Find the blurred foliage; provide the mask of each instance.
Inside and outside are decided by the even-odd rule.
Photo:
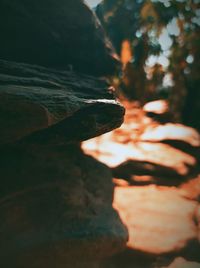
[[[171,110],[177,122],[181,119],[194,126],[200,128],[200,79],[199,70],[200,40],[199,36],[200,26],[200,0],[134,0],[104,0],[96,9],[97,15],[104,26],[117,51],[121,56],[123,67],[123,73],[114,79],[118,82],[123,93],[127,98],[139,100],[142,104],[148,101],[159,97],[164,96],[169,98]]]

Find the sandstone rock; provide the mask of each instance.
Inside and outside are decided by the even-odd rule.
[[[69,67],[82,72],[86,73],[102,75],[107,75],[115,71],[117,60],[113,57],[114,53],[112,46],[105,36],[104,32],[99,22],[94,14],[82,0],[60,0],[55,2],[54,0],[26,1],[22,2],[18,0],[3,0],[0,4],[0,30],[1,34],[0,51],[0,58],[7,60],[41,65],[51,67]]]
[[[83,268],[98,268],[101,260],[122,250],[126,245],[128,234],[117,213],[112,207],[113,197],[112,175],[110,169],[88,156],[84,155],[80,148],[80,141],[105,133],[121,125],[125,109],[117,102],[109,91],[109,84],[101,76],[113,74],[118,64],[112,48],[95,16],[82,0],[57,1],[47,0],[36,1],[2,0],[0,4],[0,29],[1,33],[0,52],[0,181],[0,267],[13,268],[62,268],[66,267]]]
[[[181,196],[180,192],[176,188],[152,186],[147,186],[143,187],[117,187],[115,191],[114,207],[117,208],[123,221],[127,227],[129,232],[129,241],[127,246],[132,249],[144,252],[158,255],[159,254],[176,252],[186,248],[189,242],[194,240],[197,241],[197,226],[194,220],[195,215],[195,211],[197,207],[197,202],[189,200]]]
[[[0,60],[0,124],[1,128],[0,137],[0,144],[9,143],[14,142],[30,134],[35,133],[33,140],[42,143],[63,143],[74,140],[83,140],[107,132],[120,125],[123,119],[124,109],[114,99],[112,94],[108,92],[108,85],[103,79],[99,79],[70,71],[60,71],[37,66],[10,62]],[[48,128],[48,131],[40,131]]]
[[[108,168],[90,157],[84,155],[76,146],[72,145],[67,147],[59,146],[20,146],[7,147],[3,152],[2,150],[0,172],[1,179],[0,202],[0,266],[21,268],[30,267],[66,267],[66,264],[80,262],[91,262],[111,255],[121,250],[125,245],[127,238],[126,228],[122,225],[117,213],[112,209],[113,190],[113,186],[111,182],[111,174]]]

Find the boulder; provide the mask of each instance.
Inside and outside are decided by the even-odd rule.
[[[120,126],[123,120],[124,109],[119,103],[114,100],[113,94],[108,91],[109,85],[102,79],[69,71],[60,71],[39,66],[11,62],[0,60],[0,124],[1,128],[0,137],[0,145],[14,142],[32,134],[31,141],[43,143],[64,143],[70,141],[79,141],[99,135]]]
[[[118,215],[112,208],[113,188],[110,169],[88,156],[83,155],[78,146],[72,145],[64,146],[15,146],[9,146],[1,152],[0,163],[1,180],[0,201],[0,266],[22,268],[29,267],[33,268],[44,267],[69,267],[74,263],[76,267],[84,267],[79,263],[92,262],[112,255],[125,247],[127,239],[127,230],[122,224]]]
[[[115,53],[98,20],[94,14],[82,0],[61,0],[57,1],[51,0],[32,1],[8,0],[4,0],[0,2],[0,30],[1,34],[0,51],[0,58],[5,60],[21,62],[51,67],[64,68],[68,67],[86,73],[104,75],[112,74],[116,69],[116,65],[118,65],[118,60],[113,56]]]
[[[32,1],[4,0],[0,2],[0,29],[1,33],[0,52],[0,181],[0,267],[13,268],[62,268],[66,267],[83,268],[97,268],[102,260],[120,251],[125,247],[128,238],[127,229],[122,223],[119,216],[112,206],[113,198],[112,174],[109,168],[90,157],[85,155],[80,148],[80,141],[95,137],[109,131],[121,125],[123,121],[124,109],[115,99],[113,94],[109,90],[109,85],[102,76],[108,76],[114,73],[119,63],[114,56],[114,52],[94,14],[82,0],[55,1],[51,0]]]

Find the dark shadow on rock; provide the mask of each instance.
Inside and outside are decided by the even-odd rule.
[[[166,144],[167,144],[184,152],[193,156],[197,159],[198,163],[200,163],[200,147],[194,147],[187,143],[183,141],[173,140],[163,140],[165,141],[161,141]]]
[[[153,264],[156,260],[156,256],[155,256],[134,250],[128,249],[127,249],[121,253],[114,256],[104,262],[100,268],[145,268],[151,268]]]
[[[147,111],[146,116],[161,124],[165,124],[171,122],[169,123],[173,122],[173,117],[170,113],[158,114],[152,112],[148,112]]]
[[[183,181],[187,180],[187,176],[183,176],[177,173],[174,169],[161,165],[145,161],[129,160],[112,169],[113,176],[116,178],[119,178],[127,180],[130,184],[135,185],[146,185],[154,183],[154,184],[163,185],[179,185],[184,182]],[[146,176],[145,179],[141,177],[141,181],[138,177],[138,176]]]

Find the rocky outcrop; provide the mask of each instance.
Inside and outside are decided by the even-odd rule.
[[[126,230],[122,225],[117,214],[112,208],[113,192],[113,188],[110,171],[105,165],[99,163],[90,157],[83,155],[79,148],[74,145],[62,146],[45,146],[45,148],[38,146],[29,146],[13,146],[8,150],[1,151],[1,167],[0,218],[1,216],[0,226],[1,236],[0,245],[0,263],[6,267],[66,267],[64,263],[68,264],[79,259],[83,261],[91,262],[97,259],[103,259],[121,250],[125,244],[127,235]]]
[[[121,125],[123,118],[124,108],[115,101],[112,94],[108,90],[109,86],[105,80],[70,71],[50,69],[39,66],[25,64],[5,61],[0,60],[0,123],[2,131],[0,133],[0,144],[15,142],[23,137],[33,134],[35,140],[42,143],[65,143],[69,141],[78,141],[90,138],[102,134],[115,128]]]
[[[50,67],[68,67],[80,72],[102,75],[107,75],[115,71],[117,61],[113,56],[115,53],[99,22],[93,13],[82,0],[67,0],[69,1],[60,0],[56,2],[54,0],[28,1],[22,2],[18,0],[11,1],[3,0],[0,4],[0,30],[1,34],[0,53],[0,58],[14,61],[40,65]]]
[[[123,118],[123,108],[107,93],[105,82],[91,78],[80,79],[77,74],[75,81],[73,73],[67,85],[61,84],[59,89],[52,88],[48,82],[40,83],[43,69],[39,68],[40,72],[36,72],[33,79],[12,75],[8,78],[5,74],[1,75],[0,98],[1,115],[0,119],[3,130],[0,135],[1,139],[0,174],[1,181],[0,200],[0,264],[4,267],[31,267],[35,268],[44,267],[65,267],[73,263],[73,267],[84,267],[82,263],[86,262],[85,267],[96,267],[96,260],[102,259],[119,251],[126,245],[127,233],[116,212],[112,208],[113,193],[112,176],[108,168],[90,157],[85,156],[79,148],[79,141],[94,135],[98,135],[119,125]],[[55,73],[49,70],[49,76]]]
[[[80,141],[105,133],[121,125],[125,109],[117,102],[109,91],[109,84],[98,76],[112,73],[116,65],[116,61],[112,56],[112,48],[108,45],[102,29],[93,13],[83,2],[78,0],[57,2],[49,0],[22,3],[17,1],[1,1],[0,6],[0,27],[3,41],[0,45],[0,181],[0,266],[10,268],[56,268],[72,267],[77,268],[98,268],[100,261],[120,251],[125,247],[127,239],[127,231],[116,212],[112,207],[114,189],[111,172],[107,166],[84,154],[80,148]]]

